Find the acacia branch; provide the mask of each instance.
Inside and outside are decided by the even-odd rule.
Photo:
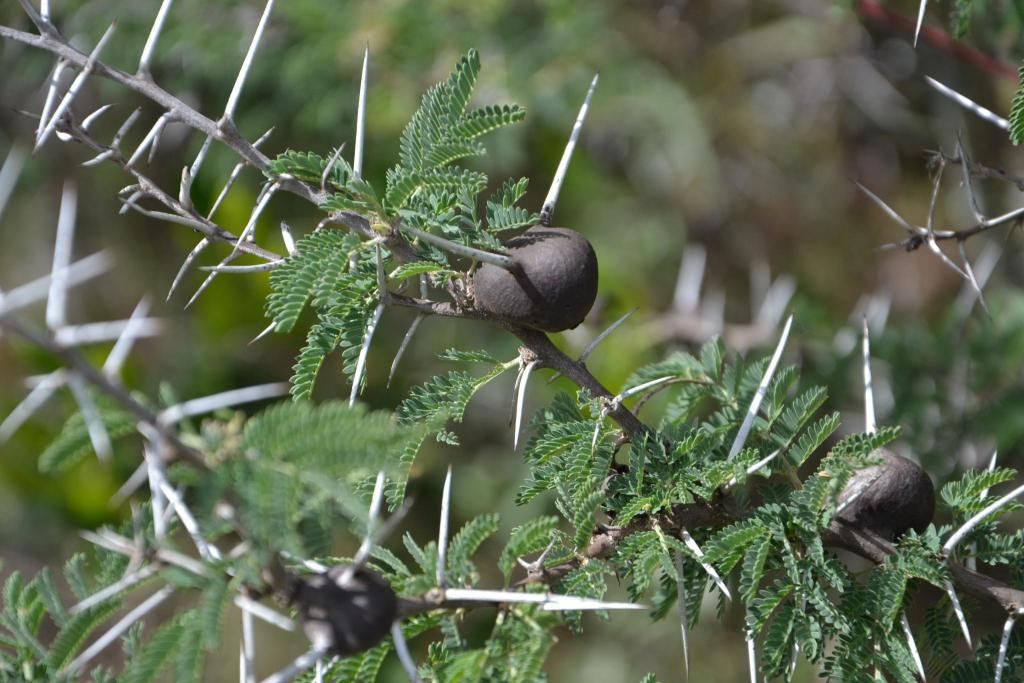
[[[270,163],[269,159],[242,136],[229,119],[211,120],[156,84],[146,72],[133,75],[109,66],[97,60],[93,66],[94,73],[119,83],[160,105],[175,119],[226,145],[257,170],[266,171]],[[547,366],[560,372],[598,397],[611,398],[612,394],[582,364],[572,360],[556,347],[544,333],[527,328],[505,325],[507,329],[518,338]],[[46,34],[35,35],[0,25],[0,36],[50,52],[81,69],[90,61],[88,57],[59,38]],[[214,239],[228,242],[230,233],[206,224],[205,218],[198,218],[124,162],[124,168],[136,176],[143,188],[179,214],[192,220],[187,225]],[[385,295],[394,304],[417,309],[422,312],[450,317],[486,319],[483,314],[455,303],[435,303],[391,295]],[[423,260],[401,234],[399,226],[394,226],[382,237],[385,245],[402,263]],[[328,193],[291,177],[283,176],[278,178],[280,189],[293,193],[318,206],[326,199]],[[331,222],[340,223],[369,240],[380,237],[366,218],[352,212],[337,212],[328,217]],[[618,406],[608,414],[631,436],[647,428],[628,409]],[[263,249],[259,256],[274,260],[279,256]],[[100,146],[99,151],[109,151],[106,147]]]
[[[70,120],[67,125],[57,127],[93,151],[106,155],[106,159],[116,164],[134,177],[138,184],[138,189],[143,195],[151,197],[173,211],[174,213],[157,212],[142,208],[136,204],[136,200],[126,200],[132,209],[145,216],[186,226],[214,241],[237,245],[239,250],[270,261],[282,258],[274,252],[247,241],[238,242],[237,236],[172,197],[147,176],[131,165],[115,145],[104,145],[96,140],[81,126]]]
[[[742,520],[745,515],[731,496],[719,492],[712,500],[676,505],[671,510],[651,517],[641,515],[625,527],[601,526],[592,535],[585,550],[576,557],[557,565],[536,568],[515,585],[535,583],[555,584],[563,577],[589,560],[610,558],[614,555],[620,543],[631,534],[659,527],[666,532],[676,535],[683,529],[705,528],[718,529]],[[1009,615],[1024,609],[1024,592],[988,575],[970,569],[950,561],[947,565],[957,588],[980,599],[994,602]],[[822,532],[822,539],[826,545],[846,550],[877,564],[882,564],[898,550],[888,541],[870,531],[854,527],[841,520],[834,520],[831,526]]]
[[[1015,613],[1024,608],[1024,591],[1012,587],[996,579],[953,562],[946,564],[952,573],[954,584],[965,592],[980,598],[995,601],[1008,613]],[[890,542],[869,531],[857,528],[841,520],[834,520],[831,526],[821,535],[826,544],[847,550],[878,564],[884,563],[888,557],[896,554],[897,550]]]
[[[502,324],[506,329],[520,340],[529,351],[533,353],[542,365],[555,370],[568,378],[582,388],[587,389],[594,397],[610,399],[614,396],[586,367],[584,363],[575,361],[555,346],[547,334],[535,329],[518,325]],[[630,411],[618,403],[609,410],[608,416],[617,422],[629,439],[640,433],[650,429]]]
[[[99,372],[75,349],[60,344],[50,337],[6,316],[0,316],[0,327],[24,339],[32,344],[61,358],[66,365],[88,382],[115,401],[126,411],[143,423],[156,430],[176,452],[204,471],[208,469],[202,454],[183,443],[175,432],[160,422],[158,415],[131,396],[124,388]]]

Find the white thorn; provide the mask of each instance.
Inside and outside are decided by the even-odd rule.
[[[18,146],[13,146],[9,151],[0,170],[0,218],[2,216],[21,171],[26,156],[24,150]]]
[[[138,107],[131,112],[116,132],[109,147],[113,150],[118,150],[121,141],[132,127],[141,114],[142,108]]]
[[[759,386],[752,400],[742,424],[730,449],[727,459],[732,460],[744,446],[750,430],[780,360],[786,342],[788,338],[793,320],[793,315],[790,315],[785,325],[774,353],[766,369]]]
[[[206,560],[221,560],[221,553],[217,547],[208,543],[202,536],[197,521],[176,490],[165,479],[160,482],[159,487],[193,541],[200,555]]]
[[[993,472],[997,463],[998,453],[997,449],[993,451],[988,464],[985,471]],[[984,500],[988,496],[990,488],[985,488],[980,494],[979,499]]]
[[[328,647],[314,647],[298,657],[286,666],[277,672],[263,679],[262,683],[285,683],[292,680],[296,676],[313,666],[326,655],[329,649]]]
[[[361,73],[360,88],[358,97],[356,131],[353,158],[353,173],[356,178],[361,178],[363,169],[363,159],[365,139],[365,119],[368,65],[368,44],[365,50]]]
[[[240,683],[255,683],[255,641],[253,617],[252,612],[242,609],[242,640],[240,650]]]
[[[293,256],[296,252],[296,243],[290,227],[286,222],[282,221],[280,225],[281,236],[286,249],[286,251],[289,256]]]
[[[925,242],[930,251],[934,254],[945,264],[956,273],[970,283],[972,279],[944,253],[938,245],[933,234],[930,234],[926,237]]]
[[[67,325],[58,329],[54,335],[54,341],[61,346],[75,346],[115,341],[129,334],[132,339],[142,337],[150,337],[158,335],[162,328],[162,320],[155,318],[142,318],[135,320],[120,320],[90,323],[79,325]]]
[[[689,659],[688,626],[689,619],[688,614],[687,600],[684,575],[684,563],[682,554],[677,553],[675,560],[678,577],[677,586],[677,602],[680,616],[682,645],[683,651],[685,673],[687,678],[689,673]]]
[[[204,266],[199,268],[199,271],[215,273],[233,273],[240,274],[266,272],[274,270],[284,264],[285,259],[278,259],[257,264],[237,265],[224,265]]]
[[[649,609],[649,606],[643,604],[624,602],[605,602],[600,600],[567,595],[551,594],[546,602],[541,604],[541,609],[548,612],[569,611],[621,610],[636,611]]]
[[[215,273],[210,273],[201,284],[185,304],[183,309],[189,309],[198,299],[201,295],[212,283],[217,274]],[[239,252],[238,254],[230,255],[223,260],[222,263],[227,264],[242,254]]]
[[[917,47],[918,40],[923,24],[928,0],[920,0],[918,14],[914,33],[913,46]]]
[[[111,104],[107,104],[99,107],[85,118],[82,123],[81,126],[84,131],[88,131],[89,128],[96,120],[114,106]]]
[[[48,375],[30,391],[28,395],[10,412],[0,425],[0,443],[6,442],[15,431],[41,407],[66,380],[66,375],[60,371],[54,371]]]
[[[452,467],[449,465],[443,487],[442,494],[440,519],[437,546],[438,554],[436,568],[436,582],[438,587],[443,589],[445,585],[446,560],[448,543],[450,516],[452,473]]]
[[[174,586],[168,585],[156,592],[128,613],[75,659],[65,667],[65,671],[72,672],[77,672],[104,649],[118,638],[127,629],[171,596],[175,589]]]
[[[401,622],[397,620],[392,623],[391,632],[394,643],[396,653],[411,683],[421,683],[421,679],[418,675],[416,665],[410,653],[401,628]]]
[[[418,229],[402,222],[400,229],[419,239],[457,255],[487,263],[512,272],[518,267],[516,261],[511,257],[486,251],[458,243]]]
[[[758,683],[757,678],[757,662],[756,645],[753,634],[748,631],[744,627],[744,637],[746,645],[749,675],[751,683]]]
[[[638,310],[638,307],[634,307],[610,325],[592,341],[588,345],[583,351],[579,358],[579,362],[585,362],[589,356],[600,343],[625,322]]]
[[[756,473],[775,459],[782,453],[782,449],[778,449],[769,454],[769,455],[754,463],[746,469],[746,474],[748,477]],[[730,479],[726,485],[726,488],[732,487],[738,483],[738,480],[735,476]]]
[[[234,597],[234,604],[245,613],[256,617],[284,631],[293,632],[296,630],[296,625],[293,620],[274,610],[248,597],[239,594]]]
[[[143,155],[149,150],[150,154],[149,160],[152,161],[152,153],[155,149],[163,130],[166,125],[173,117],[172,112],[167,112],[160,116],[137,147],[135,151],[128,160],[126,165],[130,167],[134,166]]]
[[[775,327],[779,322],[796,290],[796,284],[793,278],[786,276],[780,276],[769,288],[765,295],[755,318],[755,322],[768,327]]]
[[[516,409],[514,433],[514,445],[513,450],[517,450],[520,433],[521,429],[526,389],[529,378],[538,361],[531,361],[524,366],[523,370],[522,379],[519,384],[516,402]]]
[[[230,253],[223,259],[219,265],[221,267],[225,266],[241,254],[240,249],[242,243],[250,239],[260,216],[272,197],[280,186],[278,182],[274,182],[264,190],[256,204],[245,227],[238,237]],[[185,308],[189,308],[203,291],[211,284],[218,272],[214,271],[205,279],[203,283],[193,296],[186,304]]]
[[[960,626],[968,647],[973,647],[971,635],[965,614],[955,589],[951,581],[945,581],[945,589],[949,597],[953,607],[955,615]]]
[[[68,376],[68,383],[81,412],[91,443],[100,461],[108,462],[112,455],[112,447],[108,433],[97,408],[83,380],[79,375],[73,373]]]
[[[158,415],[158,422],[164,426],[173,425],[189,417],[243,404],[279,397],[288,394],[289,383],[279,382],[257,385],[218,393],[190,400],[164,409]]]
[[[979,302],[986,313],[988,312],[988,307],[982,291],[982,286],[977,279],[966,252],[965,242],[959,240],[957,244],[964,266],[964,270],[968,280],[968,284],[972,289],[975,295],[975,300]]]
[[[895,222],[899,224],[908,234],[915,236],[919,236],[926,233],[926,230],[912,226],[897,212],[874,193],[861,183],[857,182],[857,187],[863,192],[884,212]]]
[[[158,565],[149,564],[137,570],[126,573],[121,579],[90,595],[68,609],[69,615],[74,615],[106,600],[124,591],[137,585],[157,573],[159,569]]]
[[[50,22],[50,4],[49,0],[41,0],[40,9],[40,16],[44,22]]]
[[[647,389],[664,383],[674,379],[674,376],[664,376],[640,384],[622,391],[610,400],[613,405],[618,406],[624,400]]]
[[[209,238],[203,237],[189,253],[176,274],[169,289],[166,300],[169,300],[181,282],[189,267],[199,255],[210,243]]]
[[[687,246],[682,259],[673,296],[672,308],[677,312],[686,315],[696,312],[699,302],[701,284],[705,270],[706,258],[706,251],[703,246],[697,245]]]
[[[72,264],[54,274],[47,275],[3,293],[0,293],[0,316],[4,316],[40,300],[47,298],[54,275],[65,279],[65,286],[70,287],[92,279],[109,270],[112,262],[108,254],[104,252],[99,252]]]
[[[394,376],[400,361],[408,347],[419,326],[425,318],[426,314],[420,313],[414,319],[404,337],[396,354],[391,366],[386,387],[389,388]]]
[[[372,316],[368,323],[353,375],[352,384],[349,400],[349,405],[353,406],[360,391],[367,360],[368,354],[372,340],[385,308],[383,303],[377,305]]]
[[[925,76],[925,80],[931,87],[957,104],[973,113],[980,118],[991,123],[1004,130],[1009,130],[1009,121],[975,102],[969,98],[952,89],[929,76]]]
[[[81,167],[91,167],[96,166],[109,159],[113,158],[117,152],[113,149],[107,149],[86,161],[81,163]],[[135,192],[129,201],[133,201],[143,194],[140,192]],[[127,207],[122,207],[119,212],[122,216],[127,211]]]
[[[474,602],[538,604],[546,611],[630,610],[647,610],[649,606],[637,603],[621,602],[603,602],[599,600],[568,595],[545,593],[531,593],[501,590],[461,589],[445,589],[445,600]]]
[[[341,155],[346,145],[342,144],[334,151],[328,162],[325,166],[321,176],[321,181],[320,186],[322,191],[326,191],[327,182],[329,177]]]
[[[81,531],[80,535],[84,540],[117,553],[132,557],[138,556],[139,549],[131,540],[110,531],[106,530],[99,532]],[[156,548],[155,557],[162,562],[180,567],[198,576],[209,576],[209,572],[203,563],[179,552],[166,548]]]
[[[927,677],[910,624],[905,612],[901,614],[901,624],[907,643],[909,649],[922,682],[927,682]]]
[[[112,496],[108,502],[108,508],[111,510],[116,510],[138,490],[147,479],[148,471],[148,464],[143,461]]]
[[[592,440],[591,451],[592,455],[596,451],[597,445],[600,435],[600,431],[604,420],[607,416],[608,410],[603,408],[598,418],[595,422],[595,428]]]
[[[590,105],[591,100],[598,81],[599,75],[595,74],[574,124],[568,141],[541,209],[540,216],[540,224],[549,225],[554,211],[565,176]]]
[[[870,340],[870,335],[866,315],[863,321],[863,338],[862,342],[863,364],[864,396],[865,422],[865,432],[871,435],[877,431],[877,426],[874,405],[873,387],[871,371]]]
[[[973,516],[951,535],[942,548],[942,552],[945,557],[949,557],[959,542],[975,527],[983,521],[994,512],[1008,503],[1015,498],[1024,493],[1024,485],[1021,485],[1003,496],[983,509]]]
[[[189,169],[189,177],[194,181],[198,174],[212,145],[213,139],[213,135],[208,135],[201,146],[199,151]],[[244,162],[238,162],[232,175],[235,175],[235,171],[239,172],[244,165]],[[227,190],[224,189],[221,194],[223,195]],[[211,216],[215,209],[210,211]],[[215,207],[220,202],[215,202]],[[218,196],[218,200],[222,198]]]
[[[138,206],[135,202],[140,198],[144,196],[144,192],[140,190],[133,193],[124,201],[123,205],[119,211],[120,216],[126,214],[128,211],[133,209],[145,215],[152,215],[151,213]],[[98,162],[102,160],[98,157],[92,161]],[[112,152],[110,156],[114,156]]]
[[[71,258],[77,208],[77,194],[74,186],[69,182],[64,185],[61,199],[51,273],[51,279],[46,308],[46,325],[52,330],[57,330],[66,323],[67,271]]]
[[[138,69],[139,73],[148,74],[150,69],[150,65],[157,41],[161,32],[173,0],[163,0],[157,14],[148,36],[141,55]]]
[[[276,327],[276,323],[272,322],[263,330],[255,337],[248,344],[252,344],[257,342],[268,335],[274,331]]]
[[[348,569],[343,576],[342,584],[350,580],[355,571],[363,565],[371,555],[383,501],[384,486],[386,480],[384,472],[380,471],[377,475],[369,509],[366,532],[359,548]]]
[[[254,232],[258,219],[280,186],[276,181],[266,187],[256,204],[245,227],[238,237],[233,247],[231,255],[237,254],[243,242],[249,239],[251,234]]]
[[[66,383],[68,378],[67,372],[62,370],[56,370],[43,377],[22,401],[17,404],[0,425],[0,444],[5,441],[21,426],[39,410],[46,401],[55,391]]]
[[[733,600],[730,591],[713,566],[702,561],[704,554],[699,546],[686,529],[681,529],[680,534],[682,539],[686,545],[695,555],[704,570],[718,587],[728,600]]]
[[[982,249],[977,258],[973,273],[975,278],[973,283],[965,283],[957,297],[954,307],[960,319],[965,319],[970,313],[975,303],[979,299],[978,291],[984,288],[995,269],[996,264],[1001,256],[1003,251],[1000,245],[989,240]]]
[[[579,357],[578,362],[584,363],[600,343],[623,324],[637,311],[639,307],[634,307],[625,314],[615,321],[604,330],[587,345]],[[555,372],[546,384],[550,384],[562,376],[562,372]]]
[[[1020,612],[1016,612],[1008,617],[1004,623],[997,659],[994,678],[994,683],[1001,683],[1010,638],[1016,621],[1020,617]]]
[[[68,90],[40,134],[38,138],[34,149],[38,150],[47,140],[49,136],[56,128],[60,120],[68,109],[86,79],[95,67],[96,60],[115,30],[116,26],[116,21],[105,32],[90,54],[86,63],[82,70],[72,82]]]
[[[67,63],[63,59],[59,59],[56,63],[53,71],[42,111],[39,120],[36,131],[37,142],[45,126],[45,123],[49,120],[53,110],[61,77],[64,71],[67,67]]]
[[[233,118],[241,92],[251,67],[255,53],[258,47],[273,7],[274,0],[268,0],[240,69],[228,98],[222,121],[229,121]]]
[[[381,251],[380,242],[374,243],[375,255],[375,266],[379,300],[384,304],[387,300],[387,296],[388,292]]]
[[[183,166],[182,168],[178,194],[178,201],[182,206],[191,211],[194,207],[191,198],[191,188],[193,183],[193,179],[188,166]]]

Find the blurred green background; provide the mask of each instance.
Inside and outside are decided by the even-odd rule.
[[[634,368],[679,344],[661,334],[687,244],[707,249],[702,311],[731,325],[748,325],[764,289],[763,269],[795,279],[796,332],[787,359],[802,364],[806,384],[826,383],[849,432],[863,428],[859,359],[853,343],[866,297],[877,294],[875,354],[879,421],[904,427],[900,449],[921,459],[938,482],[984,461],[998,444],[1002,464],[1020,465],[1024,427],[1024,304],[1019,240],[1009,225],[967,243],[972,258],[986,246],[1002,253],[986,290],[991,316],[978,309],[965,318],[955,304],[964,283],[926,251],[878,250],[903,232],[855,188],[859,180],[915,223],[924,224],[931,190],[926,151],[953,152],[958,129],[979,162],[1012,172],[1019,159],[1002,131],[970,116],[928,88],[922,77],[929,74],[1005,115],[1016,86],[1013,67],[1021,57],[1018,15],[980,11],[963,41],[995,60],[988,66],[926,38],[915,51],[907,26],[918,4],[777,0],[495,2],[491,0],[337,2],[279,1],[239,106],[238,126],[251,140],[275,126],[263,150],[272,155],[290,148],[325,153],[352,138],[362,48],[370,46],[366,175],[378,186],[397,155],[399,134],[423,94],[470,46],[481,50],[483,67],[475,103],[517,101],[528,108],[527,122],[486,138],[490,155],[473,163],[497,184],[507,176],[531,177],[527,206],[538,209],[587,86],[595,70],[602,78],[558,207],[555,222],[582,231],[593,241],[602,266],[599,303],[585,325],[555,340],[576,353],[605,325],[636,305],[638,314],[594,353],[590,368],[613,391]],[[9,288],[47,272],[62,184],[72,179],[81,196],[74,254],[109,248],[118,260],[116,270],[72,295],[70,318],[79,322],[126,317],[144,294],[167,324],[161,338],[139,342],[125,375],[133,390],[184,398],[288,377],[302,335],[279,335],[248,345],[262,328],[266,275],[221,275],[189,311],[182,308],[205,275],[192,271],[170,302],[163,300],[180,263],[197,239],[185,229],[118,211],[117,191],[130,180],[113,165],[81,170],[89,150],[52,141],[28,160],[0,224],[0,287]],[[107,500],[139,462],[138,443],[124,442],[109,468],[90,460],[58,478],[37,474],[37,457],[74,408],[69,395],[61,394],[0,449],[0,552],[5,572],[61,562],[79,543],[74,530],[124,518],[127,509],[109,510]],[[412,489],[418,503],[407,526],[424,541],[433,531],[444,465],[455,464],[455,524],[487,510],[501,512],[504,530],[546,510],[544,501],[516,509],[511,498],[526,469],[510,446],[511,375],[482,392],[459,427],[461,448],[430,448],[418,462]],[[220,111],[263,6],[257,2],[178,0],[159,45],[153,71],[158,82],[215,119]],[[678,624],[640,614],[589,620],[585,638],[563,637],[548,664],[551,680],[637,680],[649,670],[665,681],[682,679]],[[427,319],[389,391],[384,388],[387,370],[412,315],[389,309],[370,356],[366,402],[394,408],[410,386],[448,369],[435,355],[446,347],[486,348],[501,358],[514,357],[514,339],[483,323]],[[159,2],[56,2],[56,21],[77,44],[91,47],[111,19],[120,23],[106,60],[132,72]],[[25,46],[0,41],[0,153],[31,146],[33,123],[15,110],[40,111],[52,59]],[[737,681],[746,676],[740,610],[730,609],[722,622],[707,618],[692,637],[692,681]],[[125,142],[130,151],[161,112],[122,88],[93,78],[74,106],[83,115],[102,103],[117,103],[93,130],[109,137],[132,108],[142,105],[144,116]],[[14,340],[0,342],[0,416],[25,397],[24,378],[53,369],[56,361]],[[171,190],[203,140],[174,124],[164,136],[150,174]],[[277,223],[286,219],[300,236],[320,220],[314,207],[280,196],[259,221],[259,241],[280,251]],[[972,223],[958,169],[950,167],[939,198],[937,221],[942,228]],[[236,232],[247,220],[261,179],[248,170],[214,218]],[[199,210],[208,209],[236,159],[216,148],[192,189]],[[989,180],[976,183],[984,208],[994,214],[1020,205],[1020,190],[1015,183]],[[317,397],[348,395],[336,357],[322,371]],[[263,667],[284,661],[299,649],[299,637],[260,652]],[[528,411],[570,384],[531,385]],[[933,2],[927,24],[949,31],[949,3]],[[0,22],[29,30],[16,3],[5,3]],[[234,675],[234,654],[213,665],[211,681]],[[227,253],[218,247],[200,259],[210,265]],[[486,627],[487,615],[473,615],[469,623]],[[108,349],[88,350],[98,364]]]

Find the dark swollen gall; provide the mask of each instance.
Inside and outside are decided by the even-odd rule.
[[[475,308],[502,320],[550,332],[555,332],[573,328],[580,324],[592,307],[597,295],[598,265],[593,247],[583,235],[570,229],[535,225],[506,243],[509,254],[515,261],[519,271],[514,273],[486,262],[475,270],[472,277],[472,290]]]
[[[292,602],[297,606],[304,631],[314,645],[329,646],[331,653],[343,657],[370,649],[386,638],[397,615],[397,596],[386,580],[377,573],[362,566],[353,572],[350,564],[341,564],[333,567],[324,573],[303,579],[293,589]]]
[[[891,542],[912,529],[919,533],[923,532],[931,522],[935,511],[935,494],[933,485],[928,475],[917,463],[882,448],[872,454],[882,459],[882,463],[858,471],[852,476],[838,497],[838,505],[843,509],[835,517],[858,528],[871,531]]]

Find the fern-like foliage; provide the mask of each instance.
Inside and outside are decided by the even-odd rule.
[[[38,466],[40,471],[46,473],[56,473],[67,470],[93,453],[93,444],[85,418],[81,413],[75,413],[65,423],[60,433],[39,457]],[[95,394],[91,397],[98,410],[98,418],[103,424],[109,437],[113,441],[135,433],[137,419],[121,409],[109,398]]]
[[[355,176],[346,161],[339,159],[324,178],[329,159],[313,153],[288,151],[276,158],[267,171],[270,178],[287,174],[308,183],[323,184],[330,193],[321,208],[332,213],[356,212],[366,219],[376,231],[401,230],[402,226],[440,233],[450,240],[494,250],[502,249],[496,233],[536,223],[536,215],[516,205],[526,194],[527,180],[507,181],[486,203],[486,223],[477,217],[478,196],[489,183],[486,174],[453,165],[458,161],[486,153],[478,137],[523,119],[526,111],[516,105],[489,106],[474,110],[467,109],[481,67],[478,53],[472,49],[458,64],[447,79],[431,88],[403,132],[398,163],[387,172],[385,190],[379,193],[367,180]],[[304,309],[312,303],[316,319],[309,327],[305,344],[298,355],[293,369],[292,394],[297,399],[310,398],[316,379],[329,353],[341,348],[344,374],[352,374],[374,305],[383,297],[377,290],[376,259],[372,249],[353,235],[337,233],[328,228],[299,241],[296,252],[272,273],[266,311],[279,333],[293,329]],[[447,255],[435,247],[412,240],[423,262],[398,265],[392,279],[397,280],[428,272],[435,284],[442,285],[459,272],[449,267]]]
[[[1018,76],[1020,84],[1012,100],[1009,118],[1009,136],[1014,145],[1019,145],[1024,139],[1024,65],[1019,69]]]

